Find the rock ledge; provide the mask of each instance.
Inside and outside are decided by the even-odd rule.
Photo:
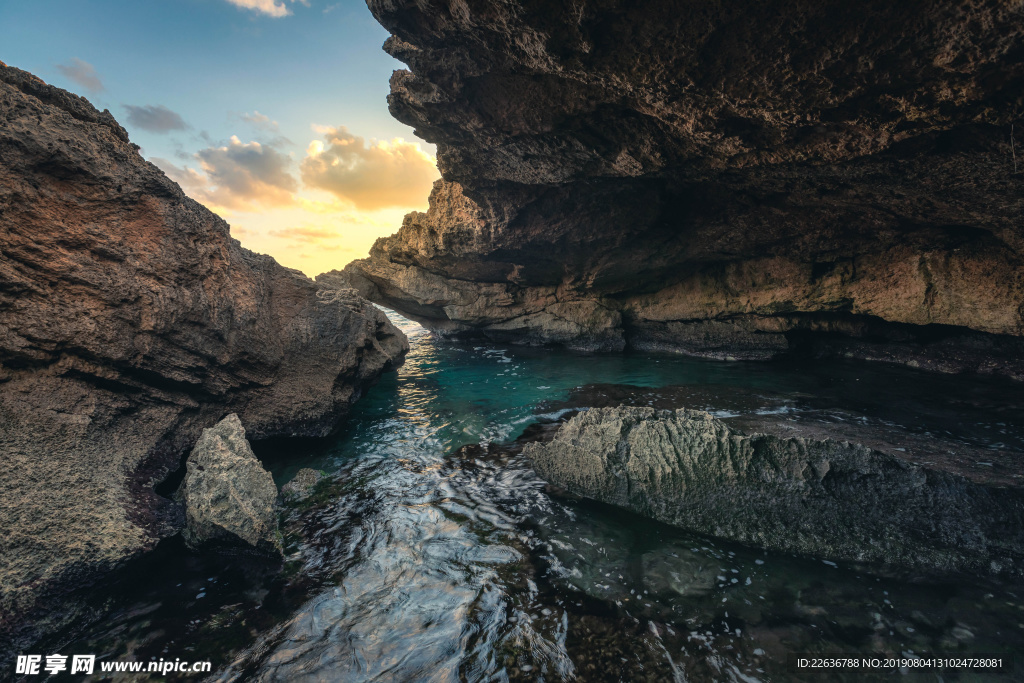
[[[541,476],[577,495],[624,507],[681,528],[766,548],[835,560],[872,563],[910,571],[1021,574],[1024,568],[1024,495],[1019,487],[982,486],[957,475],[924,467],[848,442],[743,434],[703,411],[620,407],[594,409],[571,418],[548,443],[529,443],[524,450]]]

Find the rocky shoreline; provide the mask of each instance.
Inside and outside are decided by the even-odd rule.
[[[188,197],[155,166],[145,161],[109,112],[98,112],[87,100],[47,84],[28,73],[0,64],[0,317],[0,451],[6,464],[0,476],[0,527],[0,642],[14,650],[74,617],[61,598],[69,591],[90,583],[183,528],[181,508],[153,487],[178,468],[204,429],[236,412],[252,440],[278,435],[326,436],[381,373],[401,363],[409,343],[380,310],[350,292],[344,296],[239,245],[224,221]]]
[[[425,213],[413,212],[365,258],[314,280],[242,247],[221,218],[191,199],[141,153],[109,111],[0,62],[0,529],[0,652],[14,652],[68,633],[107,609],[81,596],[145,565],[154,547],[186,560],[224,549],[253,553],[257,579],[223,594],[246,598],[219,606],[203,632],[191,612],[172,615],[181,633],[209,633],[228,622],[246,652],[269,676],[363,664],[366,650],[385,668],[402,645],[464,677],[462,658],[485,628],[468,618],[490,599],[490,639],[506,628],[508,668],[524,648],[511,623],[544,625],[565,652],[569,613],[551,580],[547,603],[536,602],[540,571],[562,569],[579,611],[613,647],[572,642],[575,653],[621,654],[652,632],[653,662],[711,634],[672,632],[674,604],[647,603],[646,624],[628,612],[650,591],[685,598],[752,586],[709,562],[736,554],[696,547],[687,561],[659,546],[609,561],[606,552],[637,526],[608,535],[538,494],[548,490],[599,501],[693,532],[766,551],[853,565],[851,576],[980,577],[969,593],[988,597],[981,584],[1024,577],[1024,441],[1020,432],[986,442],[813,405],[793,418],[758,408],[765,396],[750,389],[730,397],[739,410],[699,411],[704,384],[653,391],[619,385],[584,386],[561,407],[574,415],[530,427],[514,444],[490,444],[522,426],[512,401],[497,420],[482,397],[526,385],[503,350],[487,349],[487,371],[452,382],[442,402],[435,357],[373,426],[399,433],[394,442],[366,428],[341,476],[306,467],[279,492],[248,440],[329,436],[380,375],[402,364],[410,342],[371,301],[394,309],[441,335],[595,352],[642,351],[733,361],[849,358],[1024,381],[1024,188],[1014,133],[1024,101],[1020,3],[760,2],[673,3],[661,0],[534,4],[517,0],[367,0],[370,11],[391,33],[384,50],[409,66],[391,77],[390,110],[436,148],[440,172]],[[186,587],[165,578],[154,606],[189,593],[193,607],[216,577],[198,573]],[[974,636],[964,625],[936,622],[932,641],[965,648]],[[767,630],[779,614],[755,606],[753,593],[723,614],[758,613],[750,622]],[[281,613],[255,619],[273,580]],[[1020,405],[1000,397],[1012,431],[1024,424]],[[1002,616],[988,642],[1013,644]],[[894,632],[879,606],[868,632]],[[818,643],[818,624],[807,621],[799,642]],[[540,369],[529,385],[551,391]],[[544,524],[559,515],[573,534]],[[479,659],[499,678],[490,651]],[[661,380],[653,356],[646,380]],[[525,599],[515,623],[505,611]]]

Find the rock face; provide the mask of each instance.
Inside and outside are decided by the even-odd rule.
[[[282,549],[278,533],[278,521],[275,507],[277,488],[270,473],[265,470],[252,451],[238,416],[232,413],[212,428],[204,429],[187,462],[187,472],[180,490],[180,497],[185,506],[186,526],[182,534],[190,547],[199,548],[205,545],[247,546],[263,551],[280,553]]]
[[[533,344],[556,343],[576,348],[665,350],[718,358],[766,358],[796,350],[895,361],[945,371],[997,372],[1024,379],[1024,234],[1019,227],[1024,203],[1024,57],[1024,24],[1018,2],[781,2],[669,2],[665,0],[547,3],[518,0],[368,0],[369,9],[392,34],[384,49],[410,66],[392,76],[391,112],[437,146],[441,175],[427,213],[410,213],[398,234],[377,242],[369,259],[352,263],[345,271],[353,287],[441,331]]]
[[[531,443],[524,451],[542,477],[576,494],[620,506],[682,528],[770,549],[838,560],[875,563],[916,571],[1022,573],[1024,554],[1024,494],[1019,487],[983,486],[960,476],[911,463],[850,442],[742,434],[702,411],[621,407],[594,409],[571,418],[548,443]]]
[[[154,493],[154,484],[176,469],[205,426],[236,412],[254,439],[275,435],[325,435],[380,372],[401,362],[408,342],[380,311],[362,299],[344,299],[269,258],[242,249],[225,222],[189,198],[157,168],[144,160],[110,113],[96,111],[86,100],[48,85],[23,71],[0,64],[0,355],[0,528],[0,637],[31,638],[21,614],[47,606],[53,619],[65,618],[52,596],[92,579],[180,529],[180,514],[168,499]],[[38,611],[29,624],[45,630],[48,616]]]

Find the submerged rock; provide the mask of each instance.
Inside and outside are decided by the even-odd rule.
[[[277,490],[271,474],[264,469],[246,440],[245,431],[237,415],[230,414],[212,428],[205,429],[187,461],[187,472],[180,490],[180,496],[185,506],[186,524],[183,535],[189,547],[198,548],[208,544],[233,546],[246,545],[259,550],[281,553],[276,506]]]
[[[288,500],[300,501],[308,497],[319,482],[323,479],[323,475],[320,471],[309,468],[302,468],[296,474],[293,479],[284,485],[281,490],[282,495]]]
[[[529,443],[524,450],[541,476],[575,494],[620,506],[671,524],[702,533],[771,549],[837,560],[877,563],[896,568],[929,571],[973,571],[1020,574],[1024,566],[1024,497],[1019,487],[981,485],[956,474],[931,469],[849,442],[743,434],[703,411],[621,407],[589,410],[570,419],[548,443]]]
[[[371,0],[367,5],[392,35],[383,48],[409,66],[391,78],[390,111],[436,147],[441,174],[426,213],[410,213],[396,235],[377,241],[369,257],[345,268],[353,288],[440,331],[507,342],[608,350],[627,347],[729,359],[762,359],[793,352],[873,359],[947,372],[974,371],[1024,378],[1024,242],[1020,228],[1020,121],[1024,63],[1009,47],[1024,40],[1024,26],[1013,3],[785,1],[693,3],[647,0],[544,4],[519,0],[460,0],[457,6],[438,0]]]

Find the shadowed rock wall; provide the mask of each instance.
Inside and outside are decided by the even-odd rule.
[[[391,112],[436,146],[443,179],[435,186],[428,213],[410,213],[397,235],[378,241],[368,259],[351,263],[344,274],[363,293],[443,331],[532,344],[557,343],[584,349],[652,348],[719,358],[765,358],[795,350],[888,360],[948,371],[976,370],[1024,377],[1023,157],[1018,150],[1024,97],[1024,6],[1019,0],[980,2],[809,2],[669,1],[369,0],[369,8],[392,35],[384,49],[410,66],[392,76]]]

